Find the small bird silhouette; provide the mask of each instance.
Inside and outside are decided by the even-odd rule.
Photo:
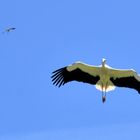
[[[8,28],[3,32],[1,33],[5,33],[8,32],[6,33],[12,32],[10,31],[17,29],[14,27],[10,27],[12,28]]]

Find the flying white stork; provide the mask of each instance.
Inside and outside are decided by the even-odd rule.
[[[62,85],[63,85],[68,82],[72,81],[76,81],[88,83],[94,85],[98,90],[102,91],[102,102],[104,103],[106,100],[106,92],[110,91],[115,89],[115,86],[122,87],[132,88],[138,91],[139,95],[140,93],[140,75],[139,75],[132,69],[125,70],[123,69],[116,69],[112,68],[107,65],[106,64],[106,59],[102,59],[102,63],[100,66],[96,66],[88,65],[79,61],[73,64],[59,69],[53,72],[52,78],[53,84],[60,87]]]

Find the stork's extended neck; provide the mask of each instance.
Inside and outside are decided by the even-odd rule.
[[[107,60],[103,58],[102,61],[102,67],[105,67],[106,61]]]

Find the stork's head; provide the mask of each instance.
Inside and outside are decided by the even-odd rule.
[[[106,61],[106,59],[104,57],[102,60],[102,65],[104,68]]]

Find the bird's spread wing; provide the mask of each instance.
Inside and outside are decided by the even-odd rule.
[[[76,63],[72,65],[59,69],[53,72],[53,74],[51,78],[52,78],[53,84],[57,86],[57,84],[60,88],[60,86],[65,84],[66,83],[71,81],[75,81],[84,82],[92,84],[96,84],[99,79],[99,77],[97,73],[98,72],[98,68],[96,67],[91,66],[81,63],[77,62],[79,63]]]
[[[115,86],[122,87],[132,88],[136,90],[140,93],[140,76],[133,70],[124,70],[114,69],[110,69],[110,76],[111,74],[110,79],[112,81]]]

